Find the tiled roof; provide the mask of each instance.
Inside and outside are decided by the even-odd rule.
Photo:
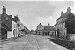
[[[67,13],[63,13],[63,16],[61,16],[56,20],[59,20],[61,18],[67,18],[67,15],[71,13],[65,12]]]
[[[44,26],[44,30],[49,30],[54,31],[55,29],[55,27],[53,26]]]

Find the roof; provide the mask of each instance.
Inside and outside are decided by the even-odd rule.
[[[62,15],[64,16],[60,16],[57,20],[61,19],[59,18],[65,18],[60,22],[63,23],[64,23],[68,17],[67,15],[71,14],[74,15],[73,13],[67,13],[67,12]]]
[[[34,31],[43,31],[43,29],[41,30],[37,30],[37,29]]]
[[[61,18],[66,18],[68,14],[72,13],[71,12],[71,8],[69,6],[67,9],[67,12],[65,13],[64,14],[62,10],[61,15],[58,19],[56,20],[59,20]]]
[[[68,13],[67,12],[62,15],[64,16],[60,16],[57,20],[59,20],[61,18],[67,18]]]
[[[56,30],[54,26],[44,26],[44,30],[48,30],[52,31]]]

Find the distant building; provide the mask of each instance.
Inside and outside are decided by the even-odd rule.
[[[42,35],[43,31],[44,28],[42,24],[41,23],[37,26],[36,30],[36,34],[41,35]]]
[[[67,9],[67,12],[65,13],[64,14],[62,10],[61,15],[56,21],[56,25],[55,25],[57,32],[57,37],[59,37],[65,39],[67,38],[67,28],[65,26],[65,22],[67,18],[67,15],[71,13],[71,10],[69,6]]]
[[[55,36],[55,30],[56,30],[54,26],[50,26],[48,23],[48,26],[45,26],[41,25],[41,23],[37,26],[36,33],[36,34],[41,35],[51,36]]]
[[[16,27],[17,31],[16,29],[18,36],[25,34],[24,33],[24,27],[23,23],[22,23],[19,21],[17,21],[17,29]]]
[[[32,31],[31,29],[30,34],[35,35],[36,33],[33,29]]]
[[[29,31],[27,27],[23,25],[23,24],[18,17],[19,16],[13,16],[15,17],[11,19],[16,23],[15,27],[13,31],[14,31],[14,35],[17,35],[15,36],[20,35],[24,35],[28,33],[29,33]]]
[[[54,37],[55,35],[55,30],[56,30],[54,26],[50,26],[48,23],[48,26],[44,26],[43,35],[51,36]]]
[[[4,5],[2,9],[3,9],[2,14],[0,14],[0,39],[7,39],[7,33],[8,31],[12,31],[12,15],[10,15],[6,14],[6,9]]]
[[[25,25],[24,27],[24,33],[25,35],[29,33],[30,31]]]

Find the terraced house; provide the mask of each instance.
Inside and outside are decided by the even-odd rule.
[[[37,27],[36,31],[35,29],[36,33],[36,34],[40,35],[49,36],[54,36],[52,37],[56,36],[55,30],[56,32],[56,30],[54,26],[50,26],[48,22],[48,25],[46,26],[44,26],[40,23]]]
[[[57,31],[57,37],[63,39],[67,39],[68,35],[68,31],[66,27],[66,21],[68,18],[69,13],[70,14],[74,14],[72,13],[71,12],[71,8],[69,7],[67,8],[67,12],[65,13],[64,14],[62,10],[61,15],[56,21],[56,22],[55,26]],[[70,35],[69,39],[71,37]]]
[[[6,9],[4,5],[2,9],[2,14],[0,14],[0,39],[7,39],[7,33],[8,31],[12,31],[12,15],[10,15],[6,14]]]
[[[40,35],[44,34],[43,33],[44,26],[40,23],[37,27],[35,31],[36,31],[36,34]]]

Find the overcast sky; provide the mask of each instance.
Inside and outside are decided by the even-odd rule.
[[[48,22],[51,26],[54,25],[55,25],[56,21],[56,19],[60,17],[61,11],[63,11],[65,13],[67,11],[67,7],[71,7],[71,10],[74,14],[74,2],[72,1],[5,1],[7,2],[0,1],[0,15],[2,12],[2,6],[5,5],[7,10],[7,14],[10,14],[14,16],[14,15],[18,15],[22,23],[30,29],[34,29],[35,30],[37,25],[39,25],[39,23],[42,23],[42,25],[48,25]]]

